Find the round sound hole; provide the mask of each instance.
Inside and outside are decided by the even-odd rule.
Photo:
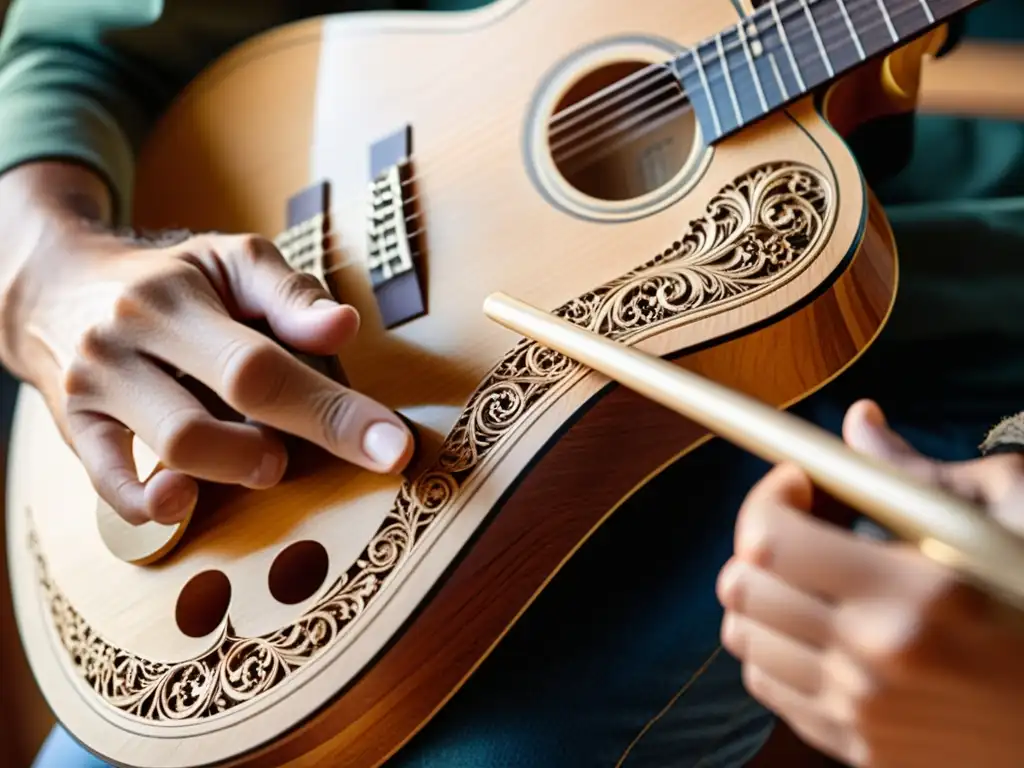
[[[590,70],[568,88],[555,107],[547,126],[548,147],[553,164],[565,181],[579,192],[602,201],[624,201],[642,197],[667,185],[693,162],[700,149],[696,118],[678,82],[667,70],[644,61],[616,61]]]
[[[285,604],[297,604],[311,597],[323,584],[327,576],[329,561],[328,553],[321,543],[310,540],[303,540],[290,545],[279,553],[272,564],[268,578],[270,592],[275,599]]]
[[[231,585],[227,576],[219,570],[208,570],[193,576],[186,584],[180,593],[177,602],[175,615],[177,626],[187,636],[195,638],[205,637],[219,627],[225,618],[230,604],[231,594]]]

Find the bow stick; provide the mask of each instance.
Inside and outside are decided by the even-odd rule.
[[[924,555],[951,568],[994,598],[1024,610],[1024,541],[974,506],[872,458],[853,451],[840,438],[789,413],[771,407],[653,355],[612,340],[500,292],[486,297],[483,312],[492,320],[521,335],[558,352],[628,388],[696,422],[725,439],[770,462],[789,462],[801,467],[816,484],[855,509],[862,511],[896,534],[916,544]]]

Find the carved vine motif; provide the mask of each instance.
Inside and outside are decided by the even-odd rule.
[[[239,637],[229,625],[214,649],[198,658],[171,664],[144,659],[117,648],[99,636],[52,583],[34,537],[30,543],[37,558],[42,595],[50,611],[56,633],[74,670],[104,702],[126,714],[151,722],[202,720],[234,708],[279,685],[318,658],[392,582],[432,524],[453,507],[459,491],[490,464],[496,447],[543,410],[543,401],[585,374],[574,361],[525,339],[506,354],[477,389],[447,438],[434,468],[401,489],[385,521],[352,567],[340,577],[314,608],[296,622],[262,637]],[[704,216],[692,222],[683,237],[641,267],[560,307],[555,314],[618,340],[632,340],[711,309],[720,311],[734,299],[746,300],[751,292],[767,289],[801,268],[820,250],[833,197],[829,183],[812,168],[792,163],[759,166],[721,191],[711,201]]]

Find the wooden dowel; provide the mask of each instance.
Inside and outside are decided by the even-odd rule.
[[[486,298],[483,311],[489,318],[511,330],[563,354],[622,385],[706,427],[714,433],[772,463],[789,462],[801,467],[818,486],[913,543],[926,555],[954,569],[996,597],[1024,609],[1024,541],[972,505],[848,447],[841,439],[814,425],[645,352],[611,340],[500,292]]]

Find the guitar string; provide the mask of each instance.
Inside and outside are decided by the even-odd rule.
[[[703,87],[698,87],[684,91],[680,90],[678,81],[666,70],[662,70],[662,75],[645,78],[644,82],[638,83],[626,93],[622,93],[619,97],[602,104],[599,109],[590,110],[548,134],[552,138],[568,129],[571,125],[579,122],[595,112],[622,101],[623,97],[631,95],[643,87],[668,78],[665,86],[654,94],[647,94],[640,99],[628,102],[610,117],[614,117],[636,106],[637,102],[649,100],[652,95],[661,94],[668,90],[675,93],[673,99],[681,99],[685,98],[692,101],[692,97],[704,91]],[[848,39],[852,45],[853,39],[846,30],[841,27],[834,27],[830,25],[822,38],[822,47],[826,48],[837,42]],[[714,90],[711,86],[717,85],[726,78],[726,74],[723,61],[723,68],[708,77],[708,92],[713,94]],[[890,15],[890,22],[893,16],[897,18],[919,6],[916,0],[911,0],[908,5],[894,10]],[[815,54],[800,57],[803,64],[826,60],[818,49]],[[861,28],[861,35],[887,25],[884,20]],[[875,4],[875,0],[859,0],[860,4],[850,6],[854,11],[861,10],[866,6]],[[556,149],[578,138],[581,133],[577,132],[573,137],[567,140],[563,139],[552,147]],[[806,42],[807,33],[791,36],[791,41],[798,43]],[[750,95],[750,85],[740,88],[740,94],[746,96]],[[589,121],[584,132],[593,129],[594,123]],[[730,76],[733,69],[730,65]],[[828,59],[830,66],[832,59]]]
[[[651,64],[586,97],[555,114],[549,120],[549,126],[560,121],[571,118],[578,111],[597,99],[602,99],[630,85],[633,80],[640,78],[641,82],[648,77],[658,78],[667,75],[675,82],[676,76],[672,76],[673,62],[684,56],[692,60],[699,60],[701,66],[713,65],[719,59],[717,53],[708,59],[704,59],[701,49],[712,42],[720,35],[732,30],[721,30],[717,35],[699,41],[671,61]],[[780,20],[788,19],[803,11],[803,0],[792,0],[789,10],[781,10],[777,0],[773,0],[743,19],[742,23],[744,27],[752,23],[757,26],[758,15],[773,8],[779,13]],[[681,79],[697,70],[697,65],[693,64],[690,69],[679,71],[677,77]],[[741,43],[729,43],[725,48],[726,53],[741,47]],[[808,6],[824,0],[807,0]],[[842,4],[846,0],[833,0],[838,4]],[[732,28],[739,29],[739,24]]]
[[[890,9],[888,22],[884,20],[870,24],[863,28],[862,31],[876,30],[883,26],[888,26],[896,18],[911,11],[921,8],[921,0],[910,0],[900,8],[894,9]],[[338,264],[325,268],[323,274],[327,275],[358,264],[359,263],[347,260]],[[342,252],[342,247],[332,247],[330,248],[320,249],[320,255],[325,256]],[[860,3],[860,6],[852,5],[850,7],[856,9],[859,7],[861,10],[866,5],[876,4],[877,0],[854,0],[854,3]],[[599,135],[598,141],[624,133],[622,131],[612,131]],[[323,239],[328,239],[339,236],[342,232],[332,229],[323,234]],[[404,223],[408,224],[421,217],[421,212],[416,212],[404,218]],[[666,103],[671,104],[685,101],[689,103],[684,94],[681,93]],[[424,229],[419,229],[409,232],[406,236],[411,239],[425,231]],[[401,181],[401,186],[405,187],[415,182],[416,178],[412,178]],[[725,76],[724,72],[713,78],[709,78],[709,82],[723,80]],[[809,33],[804,33],[800,35],[791,36],[791,40],[796,40],[802,37],[806,37]],[[418,195],[409,198],[404,202],[411,202],[417,199]],[[351,210],[351,206],[345,206],[342,210]],[[744,93],[749,93],[749,87],[748,85]],[[667,105],[662,103],[658,108],[662,108]],[[669,116],[663,116],[662,119],[668,119]],[[829,18],[835,18],[838,14],[836,14]],[[836,0],[836,2],[843,2],[843,0]],[[829,42],[834,42],[830,37]],[[842,37],[847,37],[846,33]],[[820,58],[820,52],[817,58]]]
[[[920,7],[923,0],[908,0],[905,4],[894,10],[889,11],[890,21]],[[852,4],[845,5],[849,9],[859,10],[871,5],[876,5],[880,0],[853,0]],[[861,32],[877,31],[881,27],[888,26],[887,22],[883,19],[869,24],[862,28]],[[709,84],[718,84],[726,79],[726,74],[724,68],[707,79]],[[789,36],[791,42],[805,42],[809,36],[813,36],[813,32],[808,31]],[[689,100],[686,94],[703,92],[703,87],[693,91],[676,91],[675,101]],[[830,36],[828,40],[829,44],[836,41],[841,37],[848,38],[848,31],[837,31],[835,37]],[[823,59],[819,50],[816,55],[811,56],[804,60],[808,62],[813,60],[818,61]],[[831,21],[837,19],[842,13],[835,13],[824,21]],[[748,95],[750,86],[740,89],[744,95]],[[847,0],[835,0],[835,2],[845,4]],[[672,84],[678,83],[672,75]],[[662,70],[663,74],[669,74],[668,70]],[[836,28],[830,27],[829,29],[841,30],[843,28]],[[815,2],[820,0],[808,0],[808,2]],[[556,149],[556,145],[552,145],[552,149]],[[799,3],[803,0],[795,0]],[[563,141],[561,145],[568,143]]]
[[[667,99],[662,99],[638,115],[631,110],[647,99],[640,99],[627,104],[602,120],[588,123],[586,127],[567,137],[549,145],[556,163],[587,149],[589,145],[578,146],[563,154],[559,151],[577,142],[596,128],[624,117],[648,117],[672,105],[686,102],[692,111],[692,100],[686,91],[680,91],[674,82],[673,85],[655,93],[663,94],[665,89],[674,91],[674,95]],[[589,140],[589,144],[600,143],[604,140],[617,136],[622,130],[621,125],[617,128],[600,134],[595,138]],[[756,92],[756,86],[746,85],[736,87],[737,98],[747,97]],[[890,18],[899,18],[902,14],[909,13],[917,6],[916,0],[911,0],[908,5],[891,13]],[[842,39],[849,39],[847,35],[837,33],[835,37],[823,38],[823,45],[829,45]],[[718,83],[726,77],[723,69],[721,73],[709,78],[709,83]],[[884,21],[864,28],[865,32],[877,29],[886,25]],[[875,0],[861,0],[866,4],[873,4]],[[812,59],[822,60],[820,53]],[[633,126],[628,124],[624,130],[631,130]],[[773,110],[769,109],[764,115],[770,114]],[[689,110],[683,109],[680,113]]]
[[[763,32],[759,29],[754,37],[743,31],[739,41],[722,45],[722,56],[716,55],[706,60],[699,52],[699,48],[708,44],[708,40],[703,41],[688,55],[684,53],[672,61],[650,65],[558,112],[549,119],[549,127],[559,124],[550,130],[549,135],[554,136],[579,121],[637,91],[660,80],[678,86],[678,80],[697,70],[696,65],[684,70],[673,71],[673,62],[683,57],[700,61],[702,66],[722,64],[722,73],[707,78],[708,92],[712,83],[717,84],[726,77],[724,68],[728,63],[726,53],[742,49],[746,52],[751,42],[759,42]],[[856,46],[865,32],[876,31],[883,26],[888,27],[893,20],[913,10],[925,11],[927,0],[911,0],[904,6],[891,9],[886,6],[888,17],[859,28],[855,27],[856,34],[852,36],[847,25],[835,22],[851,18],[850,13],[866,10],[870,6],[877,7],[880,0],[833,0],[838,10],[823,18],[815,20],[815,24],[795,34],[788,34],[788,46],[784,44],[783,49],[794,50],[795,45],[820,36],[824,49],[843,38]],[[779,14],[781,20],[798,15],[815,3],[824,0],[795,0],[797,7]],[[705,87],[701,85],[688,90],[691,95],[703,94]],[[804,61],[824,59],[820,49],[816,49],[816,53]],[[597,107],[585,109],[582,115],[576,114],[584,107]],[[755,58],[748,53],[747,57],[752,63]],[[605,103],[594,106],[595,100]],[[761,56],[770,55],[766,50]],[[772,22],[777,29],[778,22]]]
[[[701,66],[713,65],[722,59],[717,54],[706,60],[698,53],[701,48],[712,43],[721,35],[727,34],[732,30],[724,30],[717,35],[699,42],[696,47],[670,61],[650,65],[602,89],[550,117],[549,125],[572,117],[573,113],[595,100],[602,100],[638,80],[637,84],[666,76],[672,76],[673,64],[684,56],[689,60],[699,61]],[[722,55],[744,47],[745,40],[748,47],[751,42],[758,41],[764,33],[757,25],[756,17],[761,11],[769,10],[774,6],[778,12],[778,3],[771,3],[762,7],[746,18],[742,24],[735,27],[736,31],[740,33],[740,26],[747,28],[753,23],[758,33],[752,37],[744,30],[737,41],[723,45]],[[833,0],[838,10],[820,20],[815,20],[815,26],[819,28],[825,23],[831,29],[837,18],[850,19],[853,27],[850,10],[863,10],[868,6],[878,7],[883,0],[869,0],[862,4],[854,6],[845,0]],[[805,10],[805,4],[809,13],[811,5],[824,0],[794,0],[797,7],[778,13],[778,20],[772,20],[772,26],[778,31],[782,20],[798,15]],[[814,28],[809,26],[807,31],[798,33],[789,38],[790,43],[795,41],[804,42],[809,34],[812,38],[815,34]],[[912,0],[910,7],[919,8],[929,16],[933,15],[927,0]],[[888,23],[884,17],[881,23],[873,23],[859,30],[876,29],[880,26],[888,26],[892,19],[893,11],[884,5],[889,17]],[[698,66],[694,65],[690,68],[678,72],[678,78],[682,79],[696,70]],[[844,37],[849,35],[849,29],[839,25]],[[898,8],[894,12],[899,15],[907,10]],[[698,87],[692,92],[699,93],[704,87]],[[793,46],[789,45],[791,51]]]

